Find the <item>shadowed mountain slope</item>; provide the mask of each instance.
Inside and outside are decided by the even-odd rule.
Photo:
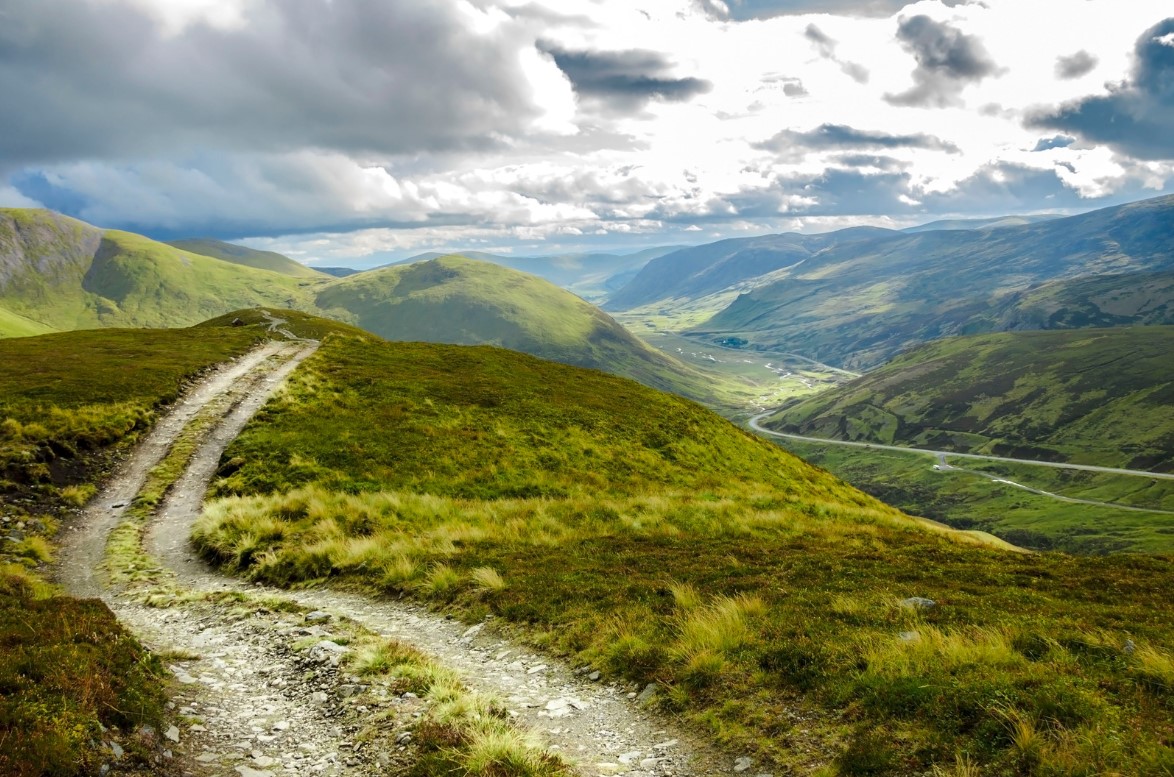
[[[1031,325],[1061,327],[1108,323],[1174,323],[1169,281],[1144,277],[1174,272],[1174,195],[1031,225],[976,231],[936,231],[864,241],[827,250],[778,275],[773,282],[739,297],[727,308],[692,331],[713,340],[737,338],[757,346],[797,352],[830,363],[859,368],[873,367],[910,345],[943,337]],[[1052,308],[1043,319],[1027,311],[1045,311]],[[1048,290],[1044,284],[1064,282]],[[1048,303],[1050,291],[1058,295]]]

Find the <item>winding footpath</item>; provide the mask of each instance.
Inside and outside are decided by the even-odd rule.
[[[520,726],[533,732],[586,775],[678,776],[739,774],[758,777],[748,758],[735,759],[696,739],[670,719],[644,709],[642,695],[583,667],[574,668],[496,635],[492,621],[469,627],[410,603],[372,599],[326,589],[291,591],[265,588],[215,574],[195,556],[187,540],[223,451],[290,373],[318,348],[315,341],[272,342],[208,374],[158,423],[89,506],[62,544],[58,578],[75,596],[100,596],[125,624],[168,663],[179,687],[172,701],[186,725],[166,731],[184,773],[230,777],[275,777],[288,774],[371,775],[400,771],[410,723],[420,715],[420,700],[348,676],[340,662],[347,623],[414,647],[458,672],[468,686],[499,698]],[[168,490],[144,538],[145,550],[161,568],[174,595],[162,607],[132,587],[120,591],[105,585],[101,567],[107,537],[167,451],[201,412],[217,414],[179,477]],[[356,733],[374,725],[391,731],[386,747]],[[283,600],[317,611],[309,616],[273,605]],[[267,315],[273,332],[285,322]],[[268,602],[264,607],[240,605],[241,601]]]

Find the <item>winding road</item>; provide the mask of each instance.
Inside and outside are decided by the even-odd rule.
[[[965,453],[852,441],[847,441],[805,436],[778,432],[762,426],[760,422],[777,411],[772,409],[748,419],[748,425],[753,431],[769,436],[806,442],[880,450],[923,454],[935,457],[947,456],[957,458],[1039,466],[1057,469],[1073,470],[1141,477],[1164,480],[1174,480],[1174,473],[1160,473],[1141,470],[1124,469],[1090,465],[1020,459],[979,454]]]

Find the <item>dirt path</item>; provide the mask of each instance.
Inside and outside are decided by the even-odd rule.
[[[58,581],[76,597],[96,597],[104,593],[96,572],[104,553],[106,538],[122,518],[129,504],[142,488],[150,470],[161,461],[185,426],[203,409],[264,362],[288,350],[291,346],[277,342],[272,342],[214,370],[183,396],[134,449],[101,491],[85,508],[81,516],[64,538],[57,573]]]
[[[339,668],[340,646],[299,650],[298,641],[328,640],[349,628],[348,619],[368,630],[410,644],[459,672],[467,685],[500,697],[516,721],[536,732],[585,775],[758,775],[749,759],[726,756],[696,740],[671,720],[643,709],[641,695],[584,668],[576,669],[495,636],[492,622],[468,627],[411,604],[371,599],[329,590],[289,592],[252,586],[212,573],[192,552],[187,539],[222,452],[287,375],[317,347],[313,342],[272,343],[205,378],[150,434],[86,512],[82,528],[69,536],[62,549],[61,579],[75,595],[99,595],[156,653],[179,657],[171,668],[182,688],[175,701],[190,726],[174,731],[178,752],[190,774],[271,777],[280,774],[368,775],[394,772],[404,747],[365,747],[354,735],[379,715],[378,726],[389,731],[410,723],[417,701],[346,675]],[[162,610],[103,588],[96,569],[108,534],[151,470],[198,412],[235,391],[240,397],[205,436],[160,506],[145,541],[146,550],[176,577],[174,582],[188,592],[248,593],[250,600],[290,601],[334,614],[311,625],[278,606],[241,606],[229,595],[216,602],[196,599]]]

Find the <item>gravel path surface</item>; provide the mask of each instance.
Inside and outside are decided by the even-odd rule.
[[[497,695],[519,724],[534,731],[586,775],[758,775],[749,758],[732,758],[697,740],[674,721],[643,708],[654,687],[639,691],[612,682],[586,667],[573,668],[500,637],[490,622],[469,627],[407,602],[371,599],[333,590],[285,591],[251,585],[216,574],[195,557],[187,539],[223,451],[288,374],[316,349],[311,340],[269,344],[208,375],[154,429],[86,510],[84,518],[63,544],[59,578],[76,596],[100,595],[138,636],[169,663],[178,685],[174,703],[185,724],[167,732],[182,774],[272,777],[281,774],[367,775],[395,773],[407,767],[411,725],[425,702],[372,681],[346,675],[338,666],[347,640],[335,635],[359,628],[407,643],[459,672],[469,687]],[[107,536],[156,464],[200,410],[233,396],[229,409],[206,435],[160,506],[145,539],[146,551],[163,564],[183,592],[223,595],[171,602],[168,608],[149,607],[132,593],[104,589],[97,571]],[[281,607],[282,600],[317,610],[311,617]]]

